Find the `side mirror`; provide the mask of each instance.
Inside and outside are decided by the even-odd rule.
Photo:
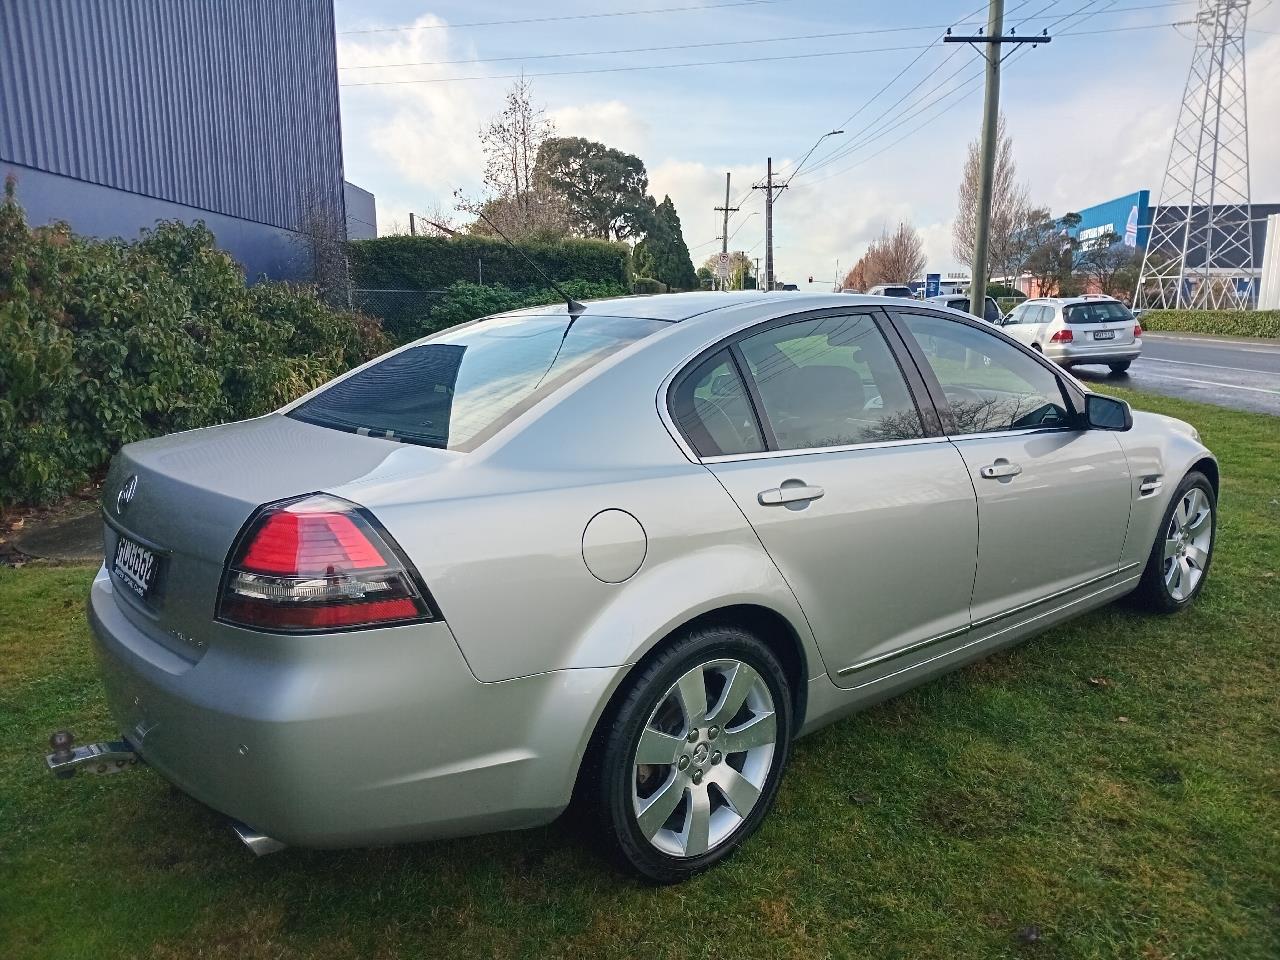
[[[1085,399],[1085,418],[1090,429],[1117,431],[1126,431],[1132,429],[1133,423],[1131,410],[1127,402],[1101,394],[1089,393]]]

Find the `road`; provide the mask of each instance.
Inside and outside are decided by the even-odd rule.
[[[1280,342],[1206,337],[1192,335],[1146,333],[1143,338],[1143,351],[1126,376],[1109,376],[1106,367],[1089,366],[1073,368],[1072,373],[1085,382],[1110,383],[1222,406],[1234,409],[1280,415]]]

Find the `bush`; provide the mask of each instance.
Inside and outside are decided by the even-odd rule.
[[[203,224],[161,223],[135,243],[77,238],[65,224],[29,230],[9,181],[0,208],[0,504],[49,501],[83,484],[123,444],[141,438],[262,414],[391,346],[376,322],[328,308],[311,289],[269,282],[247,287],[238,264],[214,246],[214,237]]]
[[[398,340],[407,342],[474,319],[521,308],[546,304],[564,303],[559,293],[549,289],[529,290],[516,290],[503,286],[480,285],[466,282],[457,282],[452,285],[422,314],[415,319],[404,318],[394,331]],[[626,295],[626,289],[612,284],[570,281],[562,285],[567,293],[579,300],[599,299]]]
[[[655,279],[647,277],[636,277],[632,284],[632,292],[637,295],[649,295],[663,293],[669,291],[667,285]]]
[[[1280,310],[1240,311],[1212,310],[1146,310],[1141,313],[1140,321],[1144,329],[1153,331],[1182,332],[1267,338],[1280,338]]]
[[[355,287],[426,290],[447,288],[460,281],[523,290],[545,287],[545,282],[522,256],[500,239],[479,236],[439,237],[392,236],[374,239],[354,241],[349,244],[352,282]],[[525,241],[519,247],[550,277],[558,282],[575,281],[614,284],[626,291],[630,284],[630,250],[626,244],[584,239],[567,239],[556,241]]]

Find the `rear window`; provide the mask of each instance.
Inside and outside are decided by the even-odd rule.
[[[664,322],[644,319],[582,316],[570,326],[567,315],[494,318],[451,331],[392,355],[327,388],[288,413],[290,417],[329,428],[451,450],[470,450],[507,424],[539,400],[609,356],[665,326]]]
[[[913,294],[911,288],[904,286],[888,286],[883,289],[882,295],[884,296],[913,298]]]
[[[1067,306],[1065,310],[1065,319],[1068,324],[1094,324],[1133,320],[1133,316],[1129,309],[1119,302],[1102,301],[1090,303],[1079,303]]]

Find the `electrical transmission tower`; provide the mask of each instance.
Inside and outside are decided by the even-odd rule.
[[[1249,0],[1203,0],[1195,20],[1196,44],[1174,133],[1158,204],[1155,210],[1135,296],[1135,305],[1156,308],[1248,308],[1256,297],[1251,214],[1245,63],[1245,34]]]

